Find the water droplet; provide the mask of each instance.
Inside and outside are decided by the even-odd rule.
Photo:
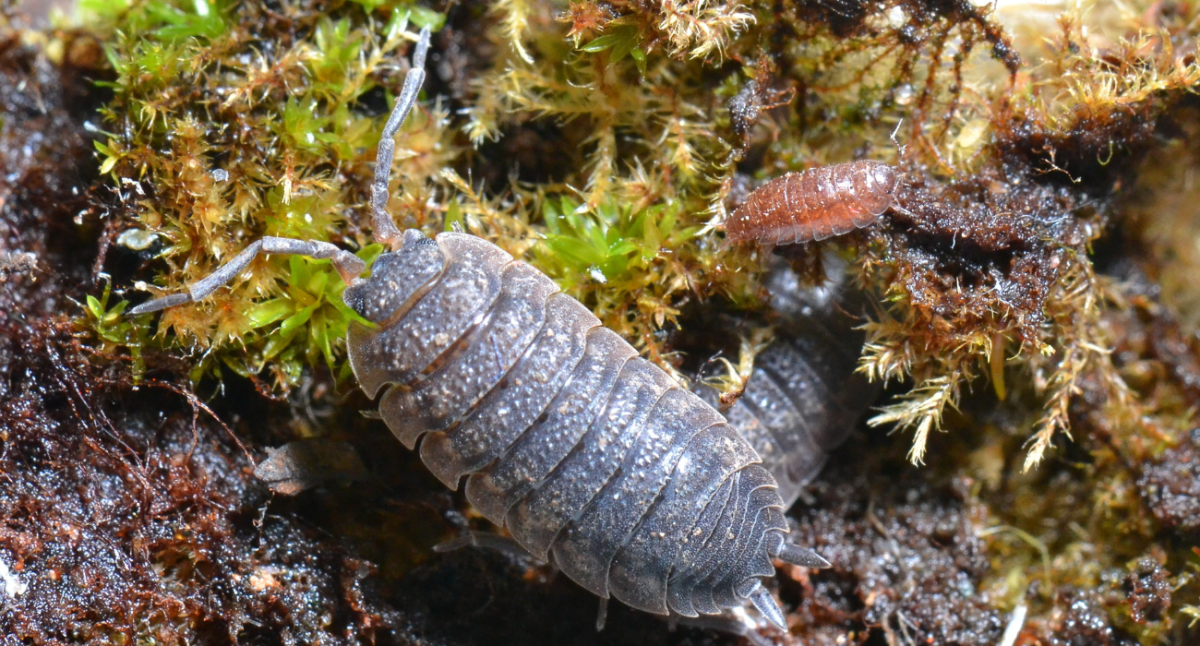
[[[129,229],[120,234],[117,240],[118,244],[129,249],[137,251],[145,250],[152,245],[157,238],[158,234],[150,231],[139,229]]]

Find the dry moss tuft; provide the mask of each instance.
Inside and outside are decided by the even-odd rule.
[[[1192,92],[1200,76],[1200,69],[1190,57],[1177,57],[1168,36],[1133,30],[1104,49],[1088,46],[1078,16],[1067,13],[1040,66],[1014,76],[1011,86],[986,103],[975,102],[976,114],[987,115],[986,136],[975,136],[973,122],[967,121],[954,137],[915,138],[907,185],[897,200],[910,214],[901,213],[868,250],[863,265],[871,282],[884,288],[892,304],[873,330],[862,368],[876,378],[912,377],[916,387],[872,421],[917,430],[911,460],[921,462],[930,431],[940,428],[945,409],[960,402],[963,389],[981,376],[988,376],[1001,400],[1017,374],[1043,399],[1045,411],[1035,423],[1024,469],[1039,463],[1058,432],[1070,432],[1069,407],[1085,377],[1099,383],[1116,409],[1136,418],[1138,404],[1108,355],[1114,340],[1103,331],[1102,312],[1114,299],[1114,285],[1095,273],[1090,255],[1114,212],[1112,200],[1152,142],[1155,125]]]

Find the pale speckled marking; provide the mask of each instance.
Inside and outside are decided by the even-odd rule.
[[[704,534],[704,513],[709,507],[720,508],[723,503],[718,491],[723,486],[732,487],[731,475],[757,461],[755,451],[727,425],[719,424],[710,427],[694,438],[678,461],[659,499],[640,523],[614,560],[610,570],[609,588],[613,596],[636,607],[645,607],[661,614],[668,613],[667,594],[668,577],[682,550],[691,541],[702,542]]]
[[[677,562],[677,570],[668,581],[668,598],[670,603],[673,589],[676,597],[690,598],[689,607],[703,614],[713,614],[721,610],[712,601],[712,589],[704,585],[712,576],[724,572],[723,568],[735,563],[740,552],[737,538],[749,530],[750,514],[758,511],[753,506],[754,492],[774,483],[769,474],[758,465],[751,465],[737,472],[738,480],[731,501],[709,538],[690,561],[680,558]],[[687,616],[695,616],[682,610],[676,610]]]
[[[527,533],[535,528],[527,519],[521,505],[534,489],[543,484],[577,444],[606,405],[610,392],[614,388],[626,362],[637,356],[636,351],[617,335],[606,328],[595,328],[589,332],[585,355],[569,381],[534,424],[511,449],[504,458],[520,470],[516,473],[522,476],[511,500],[505,521],[512,535],[536,556],[544,560],[548,557],[548,540],[539,551]]]
[[[580,515],[561,532],[553,550],[556,563],[572,563],[572,579],[597,595],[608,598],[609,568],[618,551],[657,498],[686,448],[695,436],[709,427],[724,422],[723,418],[691,393],[678,388],[666,392],[653,407],[639,435],[614,476],[608,480]]]
[[[343,291],[343,300],[364,318],[374,323],[384,324],[404,312],[432,281],[440,275],[445,267],[446,259],[439,245],[416,230],[409,229],[404,232],[400,249],[394,252],[381,255],[372,266],[370,278],[348,287]]]
[[[380,408],[388,410],[393,432],[405,437],[416,437],[426,432],[443,430],[456,423],[505,376],[526,350],[544,324],[546,299],[557,291],[557,286],[543,274],[524,263],[513,262],[503,270],[501,292],[492,310],[485,319],[465,336],[437,370],[408,390],[393,389],[386,394]],[[426,460],[435,474],[446,482],[441,469],[435,468],[443,462]],[[431,438],[426,437],[422,447],[422,456]],[[446,485],[455,488],[457,480],[452,478]]]
[[[568,296],[558,294],[547,299],[547,322],[541,334],[510,373],[462,423],[445,434],[458,463],[455,467],[458,476],[483,469],[470,477],[466,490],[467,499],[488,518],[501,526],[508,509],[498,500],[503,497],[491,475],[512,446],[525,434],[529,433],[552,399],[563,387],[583,358],[586,347],[587,331],[599,325],[599,321],[588,311]]]
[[[729,569],[711,585],[714,604],[721,608],[738,603],[737,599],[745,595],[739,589],[745,582],[773,574],[774,568],[766,546],[778,533],[787,531],[787,524],[773,488],[765,486],[753,492],[750,508],[758,508],[754,523],[742,527],[738,537],[738,567]]]
[[[562,528],[578,514],[612,476],[631,447],[655,402],[669,389],[678,386],[662,370],[642,359],[636,357],[626,362],[603,409],[571,452],[542,484],[514,506],[509,516],[516,519],[513,529],[521,528],[526,546],[544,554]],[[560,564],[564,571],[570,575],[567,564]]]
[[[583,435],[602,408],[626,361],[636,356],[637,352],[616,334],[602,327],[592,327],[586,334],[585,353],[566,383],[530,426],[488,470],[468,482],[468,498],[475,483],[484,509],[488,508],[490,513],[503,514],[504,522],[523,545],[529,545],[524,536],[526,526],[513,513],[513,507],[533,489],[544,481]],[[545,560],[547,553],[543,551],[534,554]]]
[[[414,381],[463,335],[482,318],[499,295],[501,287],[499,269],[512,260],[511,256],[478,238],[453,238],[443,241],[447,236],[463,234],[443,234],[437,238],[450,260],[445,271],[416,304],[392,326],[379,330],[370,330],[361,326],[353,326],[350,341],[357,346],[355,374],[368,392],[376,391],[385,383],[407,385]],[[416,436],[397,436],[409,449],[415,446]],[[478,244],[489,245],[491,249],[472,254]]]

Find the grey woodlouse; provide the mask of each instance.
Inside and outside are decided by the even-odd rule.
[[[775,340],[755,358],[754,368],[740,398],[724,412],[730,424],[751,443],[776,481],[786,508],[792,506],[806,484],[819,474],[830,453],[844,442],[880,390],[855,371],[865,335],[856,329],[863,306],[861,294],[845,288],[845,263],[829,253],[824,262],[828,278],[823,285],[806,287],[781,258],[769,272],[765,284],[771,296],[772,309],[782,315]],[[704,387],[699,394],[716,407],[717,391]]]
[[[383,391],[378,410],[389,428],[409,449],[417,449],[428,468],[452,490],[465,478],[467,499],[489,520],[508,529],[519,544],[537,558],[552,559],[571,579],[603,598],[614,597],[642,611],[688,617],[722,614],[750,602],[773,624],[786,631],[783,612],[761,581],[774,574],[773,557],[808,568],[829,566],[818,554],[786,542],[788,527],[776,482],[750,444],[714,409],[649,362],[541,272],[482,239],[462,233],[443,233],[430,240],[417,230],[400,231],[386,211],[395,134],[413,106],[423,78],[429,31],[423,30],[415,48],[412,65],[379,144],[371,204],[375,238],[392,249],[375,260],[370,277],[362,280],[365,263],[328,242],[263,237],[186,291],[152,300],[130,310],[135,315],[202,299],[239,274],[259,252],[295,254],[330,260],[346,282],[344,302],[376,327],[353,324],[346,340],[349,358],[360,387],[373,398]]]
[[[732,242],[755,241],[763,244],[784,245],[823,239],[869,225],[893,205],[897,176],[894,168],[881,162],[865,160],[826,166],[788,174],[770,181],[753,192],[746,201],[725,222],[726,238]]]

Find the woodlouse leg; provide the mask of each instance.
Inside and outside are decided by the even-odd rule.
[[[346,285],[353,284],[366,268],[366,263],[353,254],[330,243],[268,236],[255,241],[210,275],[188,286],[187,291],[150,300],[130,310],[130,316],[151,312],[186,303],[199,301],[230,281],[245,269],[259,252],[267,253],[308,256],[317,259],[330,259]]]
[[[600,597],[596,621],[596,628],[597,632],[602,632],[606,624],[608,605],[609,599],[604,597]]]
[[[402,231],[396,225],[386,209],[389,193],[388,187],[395,146],[394,136],[413,108],[425,77],[424,64],[430,41],[430,30],[428,26],[421,31],[413,53],[410,69],[407,74],[400,94],[384,127],[378,147],[372,186],[371,208],[374,236],[377,241],[391,247],[402,239]]]
[[[459,536],[436,545],[432,548],[435,553],[446,553],[469,547],[490,549],[510,555],[526,558],[533,558],[540,563],[540,559],[534,557],[512,538],[489,532],[478,532],[469,530]]]
[[[914,213],[900,206],[894,201],[889,208],[893,210],[903,214],[914,220],[918,220],[918,216]]]

